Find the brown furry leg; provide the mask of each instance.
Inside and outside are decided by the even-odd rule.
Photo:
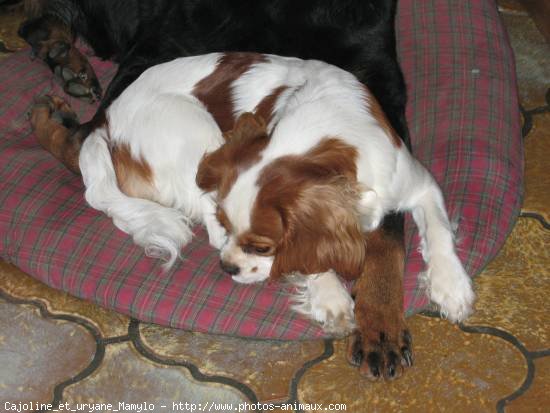
[[[81,140],[76,136],[75,132],[78,125],[76,116],[70,107],[60,98],[56,96],[44,96],[37,99],[31,111],[30,119],[34,131],[40,144],[69,169],[76,174],[80,174],[80,171],[78,162],[81,144]]]
[[[64,91],[70,95],[79,98],[85,99],[91,102],[101,99],[101,88],[94,71],[87,59],[72,43],[69,49],[63,52],[55,58],[53,71],[62,82]]]
[[[367,239],[367,248],[366,267],[362,275],[356,282],[353,293],[355,297],[355,313],[357,329],[349,338],[347,357],[350,363],[359,367],[360,373],[369,379],[376,380],[382,378],[391,380],[400,376],[406,367],[411,366],[413,362],[412,353],[412,340],[404,319],[403,302],[404,247],[400,241],[380,229],[366,235]]]
[[[54,74],[58,77],[62,84],[65,92],[75,97],[91,101],[98,100],[101,95],[101,87],[94,71],[87,59],[74,44],[74,39],[69,27],[56,20],[44,18],[38,18],[22,23],[18,33],[32,46],[33,54],[46,62]]]

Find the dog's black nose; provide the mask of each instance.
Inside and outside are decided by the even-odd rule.
[[[231,275],[236,275],[240,272],[240,268],[238,266],[231,264],[226,263],[222,260],[220,260],[220,265],[223,270]]]

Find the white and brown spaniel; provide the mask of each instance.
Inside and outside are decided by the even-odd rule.
[[[41,143],[72,169],[80,169],[86,187],[85,198],[91,206],[111,216],[116,226],[133,236],[149,255],[166,259],[168,267],[174,263],[182,246],[192,238],[191,223],[201,222],[206,226],[211,244],[221,250],[222,267],[238,282],[249,283],[290,275],[301,288],[296,309],[321,323],[328,330],[344,334],[357,326],[359,334],[350,349],[350,361],[360,365],[368,340],[385,341],[390,333],[401,337],[386,359],[411,344],[403,322],[400,279],[393,286],[362,275],[378,271],[368,258],[370,253],[391,261],[398,275],[402,270],[403,253],[385,257],[385,252],[370,249],[369,236],[389,211],[411,211],[422,238],[422,253],[427,265],[426,276],[430,297],[450,320],[462,320],[470,314],[474,298],[470,280],[456,254],[442,193],[430,173],[414,159],[390,126],[373,96],[353,75],[334,66],[318,61],[245,53],[225,53],[182,58],[148,69],[108,107],[81,148],[67,140],[66,128],[51,121],[53,111],[66,118],[69,109],[57,98],[47,99],[33,111],[32,120]],[[358,279],[354,293],[372,297],[380,304],[375,309],[370,300],[356,301],[356,312],[375,313],[385,306],[397,308],[396,321],[380,320],[380,326],[354,317],[354,302],[339,279]],[[370,358],[367,374],[378,376]],[[401,363],[411,364],[410,356],[403,352]],[[399,294],[387,292],[395,287]]]

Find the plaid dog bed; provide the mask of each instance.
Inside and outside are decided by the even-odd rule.
[[[0,256],[49,285],[148,322],[198,331],[269,339],[301,339],[322,337],[323,333],[316,324],[290,311],[288,291],[279,284],[238,285],[220,271],[217,252],[209,247],[203,230],[197,226],[195,240],[182,251],[184,259],[167,273],[163,273],[159,261],[145,257],[141,249],[132,244],[130,237],[116,229],[109,218],[85,205],[82,180],[70,173],[35,141],[26,117],[35,96],[50,93],[64,95],[43,63],[30,61],[28,52],[22,52],[0,62]],[[513,57],[493,0],[471,1],[434,0],[426,1],[401,0],[397,21],[399,53],[409,92],[408,116],[415,155],[431,169],[444,191],[451,217],[458,220],[459,254],[470,274],[477,274],[497,252],[511,229],[519,211],[522,189],[522,151]],[[405,279],[405,307],[409,315],[425,307],[429,303],[417,279],[424,265],[417,250],[418,238],[409,218],[407,225],[408,254]],[[105,87],[115,69],[111,64],[90,59]],[[68,98],[81,119],[88,119],[95,112],[93,106]]]

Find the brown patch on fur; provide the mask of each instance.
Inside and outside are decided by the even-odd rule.
[[[265,243],[269,243],[273,246],[273,250],[270,255],[274,255],[273,254],[283,238],[284,234],[284,225],[282,215],[275,205],[263,203],[261,199],[257,199],[255,206],[252,212],[250,229],[247,235],[261,237],[259,241],[263,241]]]
[[[276,254],[271,271],[271,277],[278,278],[296,271],[305,274],[325,272],[332,269],[346,279],[356,279],[363,270],[365,255],[365,247],[358,215],[355,208],[358,198],[357,194],[347,186],[351,184],[344,179],[336,178],[323,183],[313,183],[302,185],[298,182],[288,182],[301,187],[290,200],[290,206],[285,199],[281,204],[284,227],[284,233]]]
[[[138,160],[133,157],[128,144],[118,144],[110,147],[112,161],[117,179],[118,186],[122,192],[131,197],[153,200],[158,200],[158,194],[153,182],[153,173],[149,164],[143,159]]]
[[[357,333],[350,338],[348,349],[348,359],[350,363],[358,365],[362,374],[372,379],[384,378],[389,379],[396,378],[404,371],[400,361],[406,348],[411,352],[407,327],[404,319],[403,302],[403,280],[405,252],[403,242],[385,233],[383,227],[365,235],[366,241],[366,254],[364,271],[356,282],[352,293],[355,297],[355,315],[357,327]],[[390,371],[390,365],[394,365],[394,375]],[[377,356],[368,358],[372,353]],[[395,355],[395,363],[391,362]],[[361,353],[361,357],[356,356]]]
[[[365,252],[364,241],[356,207],[359,196],[356,179],[356,166],[357,150],[338,139],[333,138],[324,140],[305,154],[288,156],[277,159],[264,169],[258,180],[260,189],[252,215],[251,230],[257,233],[263,233],[271,237],[278,246],[270,275],[275,278],[297,271],[306,274],[323,272],[332,269],[345,278],[353,279],[359,276],[363,270]]]
[[[312,182],[323,182],[331,179],[335,177],[344,177],[351,182],[355,182],[357,173],[356,162],[358,154],[356,149],[337,138],[325,138],[307,152],[302,155],[289,155],[278,158],[264,168],[261,173],[258,179],[258,185],[261,187],[268,184],[280,184],[281,189],[293,190],[296,186],[285,184],[291,180],[298,181],[302,184]]]
[[[216,150],[204,156],[199,165],[196,180],[198,186],[207,192],[217,190],[219,199],[225,198],[236,180],[240,171],[247,169],[261,159],[260,154],[269,142],[266,125],[261,117],[248,113],[244,113],[237,120],[233,129],[224,134],[226,143]]]
[[[252,65],[259,63],[265,62],[266,58],[262,54],[248,53],[228,53],[223,55],[219,61],[215,70],[209,75],[201,80],[196,84],[192,93],[198,99],[205,105],[207,109],[213,116],[223,133],[230,130],[234,127],[234,120],[233,107],[231,99],[231,84],[249,70]]]
[[[254,113],[260,116],[269,124],[273,116],[274,107],[276,102],[279,97],[284,91],[288,89],[288,86],[281,86],[276,88],[267,96],[262,99],[258,104],[254,110]]]
[[[52,118],[52,112],[71,114],[73,109],[60,98],[56,96],[44,96],[37,100],[31,112],[31,122],[34,131],[40,144],[56,158],[64,164],[68,169],[77,174],[80,174],[79,161],[79,155],[82,143],[80,137],[75,130],[70,130],[60,123]]]
[[[224,210],[220,207],[218,207],[216,211],[216,217],[218,221],[227,232],[230,233],[232,232],[232,227],[231,223]]]
[[[262,245],[271,243],[276,249],[271,275],[275,278],[297,271],[307,274],[326,271],[333,269],[345,278],[354,279],[362,273],[365,253],[364,240],[356,207],[359,195],[356,173],[357,150],[337,138],[326,138],[305,154],[284,156],[264,168],[257,182],[260,189],[252,213],[250,230],[240,235],[239,244],[244,245],[258,243]],[[260,153],[268,143],[268,139],[265,123],[252,114],[246,114],[239,119],[226,144],[202,159],[197,176],[197,183],[203,190],[218,191],[218,198],[225,199],[240,172],[260,160]],[[262,238],[261,242],[248,240],[253,237]],[[227,228],[233,227],[227,222],[223,225]],[[218,218],[227,220],[226,214]]]
[[[377,121],[390,139],[393,145],[398,148],[403,144],[402,140],[394,129],[391,125],[385,113],[377,100],[374,96],[366,86],[364,86],[366,97],[366,104],[368,109],[372,115]]]

